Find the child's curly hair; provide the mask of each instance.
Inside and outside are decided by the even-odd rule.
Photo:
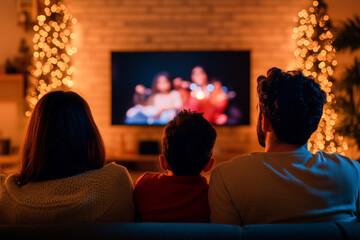
[[[184,176],[196,176],[201,172],[212,156],[212,152],[215,142],[217,134],[215,128],[203,117],[203,113],[198,113],[185,110],[182,110],[175,118],[168,123],[163,132],[162,152],[175,175]]]

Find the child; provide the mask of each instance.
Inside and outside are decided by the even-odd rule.
[[[182,106],[182,102],[181,97],[178,91],[172,89],[171,77],[169,73],[165,72],[159,72],[155,77],[153,81],[151,93],[149,96],[149,91],[142,85],[137,85],[135,89],[134,102],[135,106],[129,109],[126,114],[126,118],[125,122],[128,124],[165,124],[169,122],[176,114],[180,110]]]
[[[209,222],[210,212],[208,202],[208,184],[206,179],[199,173],[209,171],[212,167],[214,163],[212,156],[213,148],[216,138],[216,129],[204,118],[202,113],[199,113],[183,110],[172,120],[167,124],[164,130],[162,142],[163,153],[159,158],[161,168],[168,174],[155,174],[147,172],[140,177],[136,184],[134,192],[134,199],[141,221],[146,222],[181,222],[204,223]]]
[[[157,110],[153,117],[160,118],[164,118],[165,124],[175,117],[176,113],[180,110],[182,106],[182,102],[181,97],[178,91],[173,89],[172,82],[172,78],[170,74],[166,72],[159,72],[155,77],[152,86],[152,93],[149,99],[149,104]]]

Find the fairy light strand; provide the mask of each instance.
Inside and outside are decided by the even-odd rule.
[[[33,109],[40,98],[48,92],[60,87],[73,87],[72,75],[76,69],[71,64],[71,56],[77,52],[77,48],[71,45],[71,41],[76,37],[75,33],[71,32],[71,26],[77,23],[77,19],[72,16],[64,4],[58,0],[45,0],[44,15],[39,15],[37,18],[37,24],[33,27],[34,33],[33,41],[34,45],[33,61],[29,86],[27,90],[27,94],[26,99],[28,103],[28,109],[25,113],[26,116],[30,116]]]
[[[308,143],[308,147],[311,152],[315,153],[320,150],[323,150],[332,153],[344,154],[348,147],[342,136],[338,136],[335,132],[334,126],[337,119],[337,115],[333,107],[335,103],[335,96],[331,89],[333,84],[328,77],[333,75],[334,68],[337,64],[335,57],[336,50],[332,45],[334,37],[330,29],[331,25],[329,17],[326,13],[326,5],[320,0],[314,0],[312,6],[307,10],[303,8],[293,20],[299,24],[294,28],[292,38],[297,42],[297,47],[294,53],[296,60],[296,67],[301,70],[305,76],[312,76],[320,85],[327,95],[327,102],[324,106],[323,114],[320,121],[318,129],[311,137]]]

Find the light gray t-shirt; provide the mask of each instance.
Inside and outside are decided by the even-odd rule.
[[[259,152],[237,157],[230,161],[220,165],[213,170],[210,181],[209,190],[209,201],[211,212],[211,222],[218,223],[239,225],[254,224],[277,223],[333,222],[349,222],[356,221],[359,210],[359,196],[360,184],[359,180],[360,168],[359,163],[341,155],[322,152],[314,154],[303,148],[296,151],[271,153]]]

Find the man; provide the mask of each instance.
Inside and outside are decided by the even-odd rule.
[[[338,222],[349,222],[357,220],[359,209],[359,192],[360,164],[344,156],[322,152],[312,153],[307,150],[307,142],[313,132],[317,129],[326,99],[326,94],[314,80],[303,76],[301,72],[283,72],[277,68],[273,68],[268,71],[267,76],[259,76],[257,90],[259,99],[257,132],[259,143],[265,148],[265,152],[258,152],[240,156],[215,168],[211,176],[209,190],[209,201],[211,212],[211,222],[218,223],[239,225],[269,223]]]

